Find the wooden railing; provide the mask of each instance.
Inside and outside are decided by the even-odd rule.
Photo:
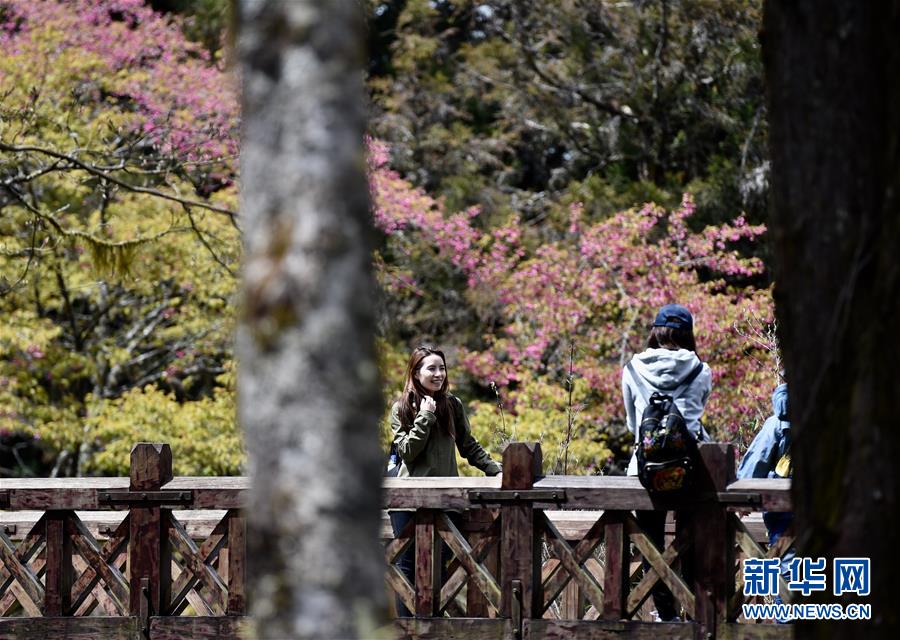
[[[386,479],[383,507],[415,511],[413,521],[396,538],[384,527],[387,586],[416,616],[395,621],[400,637],[543,640],[623,636],[664,638],[792,638],[791,625],[741,623],[739,558],[779,555],[790,541],[768,551],[759,543],[761,531],[748,528],[735,511],[790,510],[789,481],[734,481],[734,456],[731,446],[702,445],[704,466],[694,495],[679,502],[654,501],[633,477],[541,476],[540,446],[515,443],[504,452],[504,473],[498,478]],[[133,448],[130,478],[0,479],[0,640],[15,638],[115,640],[237,639],[247,618],[244,591],[246,478],[172,478],[171,451],[167,445],[138,444]],[[633,510],[678,510],[665,550],[657,550],[635,520]],[[648,623],[650,589],[659,579],[669,586],[688,622]],[[407,548],[415,549],[415,587],[392,562]],[[691,562],[694,579],[685,582],[679,563]],[[441,544],[448,546],[453,561],[442,568]],[[644,574],[640,559],[648,560],[652,568]]]
[[[734,481],[735,457],[731,445],[702,444],[703,469],[691,497],[669,502],[651,498],[634,477],[541,476],[541,446],[514,443],[505,450],[503,478],[458,478],[390,479],[385,481],[385,506],[390,509],[415,510],[415,516],[405,530],[385,545],[389,588],[416,617],[397,619],[402,638],[439,638],[553,640],[566,638],[595,639],[616,637],[677,638],[791,638],[792,625],[752,624],[739,620],[743,599],[739,559],[783,554],[791,540],[786,536],[776,549],[764,549],[736,511],[790,511],[790,483],[786,480]],[[658,550],[637,523],[634,510],[672,510],[678,513],[673,537],[664,550]],[[687,621],[660,623],[645,621],[652,587],[660,579],[669,587]],[[394,563],[411,544],[415,550],[415,586]],[[442,567],[441,544],[448,546],[454,558],[447,567]],[[693,579],[686,583],[678,567],[681,562],[691,564]],[[446,510],[461,511],[464,517],[448,518]],[[647,560],[652,568],[645,573],[639,560]],[[781,585],[784,598],[791,600],[785,584]]]
[[[248,484],[246,478],[172,478],[172,454],[168,445],[138,444],[132,449],[130,478],[0,479],[0,557],[0,638],[80,639],[103,640],[238,638],[244,614],[245,520],[242,509]]]

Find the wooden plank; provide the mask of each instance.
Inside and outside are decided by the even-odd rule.
[[[527,505],[505,506],[501,508],[501,537],[500,550],[501,584],[502,595],[500,612],[502,616],[511,616],[513,612],[512,580],[520,580],[522,585],[521,606],[523,617],[530,617],[536,614],[538,608],[542,603],[536,604],[535,591],[540,592],[540,558],[539,547],[536,543],[533,508]]]
[[[180,613],[186,605],[183,601],[195,588],[199,578],[190,570],[182,571],[179,567],[179,574],[174,579],[174,585],[171,591],[171,602],[166,614],[171,615]],[[212,563],[220,552],[227,540],[228,532],[228,518],[224,516],[217,524],[199,548],[199,554],[204,563]],[[172,514],[172,518],[180,524],[181,522]],[[212,616],[212,610],[208,611]],[[204,607],[204,612],[208,607]]]
[[[74,616],[89,615],[98,603],[106,615],[112,616],[121,615],[128,615],[127,606],[123,612],[116,606],[104,585],[95,574],[95,580],[86,593],[82,603],[76,609],[73,603]],[[127,559],[127,538],[116,555],[111,557],[109,562],[124,575]],[[127,597],[123,603],[124,607],[128,601]]]
[[[9,511],[33,510],[46,511],[55,509],[68,510],[124,510],[125,506],[99,502],[99,494],[114,491],[134,490],[130,478],[49,478],[5,479],[0,480],[0,490],[9,490]],[[248,506],[249,479],[242,477],[205,478],[179,477],[166,482],[155,489],[175,490],[188,490],[193,492],[192,506],[197,509],[236,509]],[[165,479],[166,475],[158,475],[157,480]]]
[[[762,501],[758,508],[767,511],[792,511],[791,492],[791,479],[744,479],[727,483],[726,491],[738,493],[756,493],[760,494]]]
[[[540,443],[512,442],[506,446],[503,452],[503,469],[501,477],[501,489],[508,490],[526,490],[532,488],[536,479],[542,475],[542,452]]]
[[[656,508],[654,502],[636,477],[626,476],[547,476],[535,482],[534,489],[545,490],[560,490],[566,493],[566,502],[556,509],[629,510],[651,510]]]
[[[91,617],[4,618],[0,619],[0,639],[34,640],[141,640],[140,627],[137,619],[130,617]]]
[[[503,618],[490,619],[478,618],[401,618],[394,621],[394,627],[397,631],[396,640],[515,640],[514,631],[511,620]]]
[[[193,589],[186,594],[186,602],[195,610],[195,615],[211,617],[217,616],[217,612],[212,609],[207,599],[202,596],[198,593],[199,585],[197,589]]]
[[[400,599],[408,611],[412,612],[416,610],[415,601],[415,590],[413,586],[402,572],[396,565],[390,564],[388,567],[385,578],[388,585]]]
[[[242,511],[234,510],[228,513],[227,571],[228,575],[228,596],[226,613],[231,616],[244,615],[246,611],[245,588],[246,552],[246,519]]]
[[[174,509],[173,512],[194,540],[205,540],[218,523],[225,517],[228,511],[224,510],[190,510]],[[75,513],[97,541],[106,540],[112,535],[127,516],[127,511],[91,511],[79,510]],[[3,511],[0,515],[0,530],[9,527],[13,532],[6,531],[10,540],[17,541],[23,539],[45,512],[41,511],[17,511],[13,512]]]
[[[542,596],[540,547],[536,533],[533,503],[503,505],[500,510],[501,517],[500,568],[501,578],[500,585],[502,592],[500,614],[505,617],[511,617],[515,611],[520,611],[522,617],[535,616],[543,603]],[[503,488],[525,490],[531,489],[542,472],[541,465],[542,456],[540,444],[512,443],[503,452]],[[520,607],[514,604],[513,581],[521,582]]]
[[[719,633],[717,637],[723,640],[793,640],[795,633],[793,624],[767,624],[763,623],[757,624],[724,623],[719,626]]]
[[[611,640],[618,638],[626,638],[638,640],[695,640],[696,624],[690,622],[672,623],[651,623],[632,621],[583,621],[561,620],[526,619],[523,623],[524,630],[523,637],[529,640]]]
[[[446,514],[439,512],[437,524],[438,531],[441,537],[460,561],[474,583],[495,610],[499,610],[501,593],[498,585],[494,578],[486,569],[475,556],[471,547]]]
[[[694,595],[679,575],[674,572],[652,542],[634,521],[629,520],[626,524],[630,539],[651,565],[656,574],[669,588],[675,597],[684,607],[688,615],[693,618],[696,600]]]
[[[128,561],[130,587],[129,600],[129,610],[132,615],[140,615],[142,602],[141,580],[147,578],[149,591],[148,603],[151,615],[156,615],[168,608],[170,599],[171,577],[170,546],[168,540],[168,524],[171,510],[149,505],[131,504]],[[168,445],[157,445],[146,443],[139,443],[133,447],[131,454],[131,474],[129,486],[131,490],[156,490],[171,479],[171,451]]]
[[[68,614],[71,606],[73,576],[72,557],[72,543],[66,532],[66,522],[71,512],[61,511],[49,511],[45,520],[46,532],[45,536],[46,546],[45,585],[43,608],[44,615],[49,617],[62,616]]]
[[[421,509],[416,512],[415,521],[415,589],[416,595],[415,610],[416,616],[427,617],[437,616],[440,597],[440,584],[441,572],[440,547],[436,543],[435,518],[436,512],[432,510]]]
[[[38,617],[42,616],[42,612],[39,606],[32,602],[19,583],[10,577],[5,587],[0,592],[5,594],[0,601],[0,617],[6,616],[12,607],[19,604],[27,615],[34,617]],[[36,557],[28,563],[32,568],[33,573],[40,579],[43,573],[44,561],[42,557]]]
[[[215,613],[223,614],[227,605],[227,588],[219,575],[205,562],[200,550],[179,522],[174,518],[170,516],[168,525],[171,543],[181,556],[186,569],[193,573],[194,577],[198,579],[205,589],[204,598]]]
[[[97,584],[92,592],[92,597],[105,614],[109,616],[118,616],[123,615],[120,610],[121,604],[111,596],[108,589],[102,584]]]
[[[179,476],[173,478],[171,481],[163,485],[164,490],[192,490],[199,491],[212,490],[217,491],[221,490],[232,491],[248,491],[251,487],[251,482],[248,476]]]
[[[462,588],[468,581],[469,587],[467,593],[466,610],[468,617],[495,617],[499,610],[499,600],[492,602],[485,596],[474,578],[470,579],[472,573],[467,573],[466,567],[460,563],[453,571],[441,589],[440,610],[443,611]],[[478,540],[471,546],[471,554],[475,562],[481,564],[489,576],[497,575],[496,570],[496,550],[499,545],[499,519],[496,519],[490,531],[482,534],[472,534]],[[493,572],[486,561],[489,556],[494,556]]]
[[[499,569],[498,558],[500,527],[499,512],[485,509],[474,509],[467,512],[463,525],[467,531],[475,554],[490,574],[499,577]],[[466,591],[466,610],[468,617],[495,617],[498,613],[489,606],[487,601],[472,582]],[[449,585],[456,574],[447,581]],[[482,550],[486,543],[486,551]]]
[[[10,609],[17,601],[21,604],[28,615],[35,616],[43,615],[40,610],[41,601],[33,602],[7,569],[4,563],[0,562],[0,607],[0,616],[5,616]],[[27,534],[15,550],[15,556],[24,566],[33,565],[32,572],[39,577],[45,561],[35,557],[44,546],[46,528],[44,524],[45,514],[42,513],[29,529]]]
[[[645,600],[650,596],[651,592],[660,575],[652,568],[631,591],[628,598],[627,609],[628,618],[634,616]],[[669,566],[690,546],[690,542],[686,537],[676,538],[676,540],[666,548],[662,555],[662,559]]]
[[[581,619],[583,612],[583,599],[581,592],[577,583],[570,581],[565,587],[561,594],[560,611],[560,619],[566,619],[577,620]]]
[[[221,489],[192,489],[193,500],[191,504],[192,508],[210,510],[222,510],[243,509],[251,506],[249,502],[249,491],[245,489],[239,489],[223,488]],[[170,490],[168,485],[165,490]]]
[[[97,496],[99,491],[120,490],[128,488],[128,478],[29,478],[25,479],[0,479],[0,490],[9,490],[9,511],[34,510],[42,512],[50,510],[99,509]]]
[[[221,617],[178,617],[166,616],[164,617],[151,617],[149,640],[184,640],[189,638],[193,640],[240,640],[250,628],[250,622],[248,618],[235,616]]]
[[[605,517],[604,537],[606,557],[604,581],[604,600],[602,614],[603,620],[619,620],[625,616],[628,582],[629,550],[625,529],[626,514],[622,512],[606,512]]]
[[[103,562],[110,564],[121,573],[121,569],[125,563],[129,529],[129,521],[127,516],[118,526],[115,531],[105,543],[100,552],[100,556]],[[100,574],[89,564],[73,585],[73,600],[72,607],[75,611],[75,615],[86,615],[88,611],[90,596],[100,579]],[[120,600],[123,607],[129,600],[127,593],[128,585],[125,583],[126,595]],[[119,615],[126,615],[125,609],[115,611]],[[76,512],[76,518],[84,525]]]
[[[202,588],[194,577],[191,571],[180,565],[173,559],[171,563],[171,572],[174,580],[187,577],[191,580],[187,585],[181,597],[177,601],[174,597],[165,615],[170,616],[186,615],[184,613],[188,607],[192,607],[195,615],[212,617],[216,615],[205,599],[198,594],[198,590]]]
[[[721,504],[702,504],[685,516],[689,519],[688,535],[698,543],[693,545],[689,555],[693,577],[692,589],[695,596],[695,609],[691,616],[700,626],[699,634],[716,636],[717,624],[725,621],[728,611],[728,602],[734,587],[734,538],[730,531],[727,507]],[[735,453],[734,446],[720,443],[703,443],[699,448],[703,463],[700,467],[699,490],[723,491],[735,479]]]
[[[14,510],[12,496],[18,491],[27,491],[36,490],[50,493],[71,490],[119,490],[128,489],[130,481],[128,477],[59,477],[55,478],[0,478],[0,489],[9,491],[11,506],[7,509]]]
[[[592,549],[580,556],[576,555],[549,520],[544,519],[544,526],[549,534],[549,540],[562,566],[568,573],[570,578],[577,583],[582,593],[595,608],[602,609],[604,600],[603,592],[601,586],[595,581],[594,577],[583,569],[581,564]],[[592,540],[599,542],[599,535],[595,535]],[[588,543],[585,548],[591,547]]]
[[[402,530],[395,539],[388,543],[385,549],[385,562],[389,565],[393,564],[396,560],[414,541],[415,527],[415,518],[411,518],[406,524]]]
[[[82,522],[73,514],[69,519],[68,524],[69,538],[92,570],[97,575],[103,579],[113,598],[113,602],[120,615],[125,615],[129,596],[127,580],[114,564],[109,562],[100,548]]]
[[[469,498],[469,489],[463,487],[443,488],[422,488],[412,486],[406,487],[391,488],[383,493],[383,508],[403,510],[424,508],[435,509],[460,510],[472,508],[495,508],[488,505],[473,505]]]
[[[0,531],[0,560],[12,578],[16,579],[25,596],[35,608],[40,609],[44,602],[44,589],[37,577],[29,568],[26,563],[21,562],[16,553],[16,546]]]
[[[216,559],[212,565],[215,571],[219,574],[222,579],[229,587],[230,592],[230,570],[229,549],[226,544],[219,552]]]
[[[36,617],[42,617],[42,612],[39,606],[34,603],[17,581],[13,581],[10,585],[0,605],[0,610],[2,610],[2,615],[6,616],[7,612],[16,604],[20,605],[27,616]]]
[[[779,539],[778,544],[766,551],[760,546],[756,542],[742,522],[731,514],[734,538],[742,552],[750,558],[768,558],[779,557],[789,545],[789,541],[781,542],[785,538]],[[743,591],[736,589],[729,603],[729,617],[737,617],[737,610],[743,602]],[[793,601],[793,595],[780,571],[778,577],[779,593],[785,602]]]
[[[580,565],[584,564],[594,550],[599,544],[602,539],[605,525],[605,520],[601,517],[593,523],[584,536],[576,545],[573,551],[575,561]],[[547,608],[569,582],[572,576],[564,571],[559,570],[559,563],[548,568],[546,575],[542,574],[542,582],[544,593],[544,599],[543,608]],[[543,516],[555,535],[562,539],[562,534],[544,512]]]

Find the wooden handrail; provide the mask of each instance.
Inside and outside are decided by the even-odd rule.
[[[505,451],[503,477],[384,478],[382,508],[416,511],[412,528],[395,541],[386,522],[381,532],[390,549],[398,549],[410,539],[416,548],[417,584],[412,592],[393,571],[390,586],[403,592],[420,617],[396,622],[403,638],[466,632],[475,638],[529,633],[534,637],[555,637],[564,627],[542,619],[556,594],[565,598],[567,617],[585,618],[577,624],[644,635],[665,632],[673,637],[712,637],[734,633],[734,606],[728,603],[735,581],[733,551],[738,528],[742,550],[757,554],[766,536],[758,512],[764,510],[788,511],[791,505],[789,480],[733,480],[733,451],[723,445],[703,445],[704,471],[694,494],[677,501],[651,497],[634,476],[541,476],[540,446],[516,443]],[[237,621],[246,609],[244,594],[245,534],[250,482],[246,477],[171,477],[171,455],[165,445],[137,445],[130,478],[52,478],[0,479],[0,616],[18,599],[29,619],[0,618],[0,635],[41,628],[47,639],[96,628],[101,636],[119,628],[116,637],[237,637]],[[631,618],[658,578],[677,587],[678,598],[693,617],[695,630],[668,624],[650,630]],[[632,516],[633,510],[678,510],[678,543],[656,553]],[[460,588],[468,581],[466,619],[444,618]],[[695,566],[694,580],[685,584],[672,563],[676,557]],[[449,544],[455,558],[444,583],[440,568],[441,546]],[[635,548],[654,565],[636,586]],[[124,619],[80,617],[103,600],[105,610]],[[601,541],[605,549],[602,568],[591,554]],[[68,616],[55,633],[53,622],[38,615]],[[198,619],[178,617],[189,604],[201,615]],[[458,524],[441,513],[448,510],[465,513]],[[740,522],[735,511],[757,511],[757,515]],[[542,558],[542,543],[552,550]]]

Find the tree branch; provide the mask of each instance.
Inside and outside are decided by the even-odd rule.
[[[186,207],[198,207],[229,216],[233,222],[237,220],[237,213],[226,208],[178,196],[155,189],[132,185],[93,165],[84,162],[73,156],[45,148],[34,146],[18,146],[0,142],[0,150],[17,153],[25,153],[30,152],[43,154],[56,159],[67,161],[74,166],[132,192],[142,193],[179,203]]]

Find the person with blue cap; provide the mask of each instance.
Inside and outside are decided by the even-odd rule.
[[[710,394],[712,377],[710,367],[698,357],[693,328],[693,317],[686,307],[676,304],[667,304],[659,310],[649,334],[646,349],[633,357],[623,370],[622,389],[628,427],[635,439],[635,450],[628,465],[627,475],[638,476],[638,467],[636,453],[640,430],[640,420],[654,392],[672,396],[690,431],[698,442],[710,439],[700,421]],[[658,548],[663,549],[666,511],[637,511],[636,516],[639,524]],[[673,596],[662,581],[658,581],[652,591],[657,617],[663,621],[679,620]],[[691,568],[682,562],[682,575],[687,579]]]

